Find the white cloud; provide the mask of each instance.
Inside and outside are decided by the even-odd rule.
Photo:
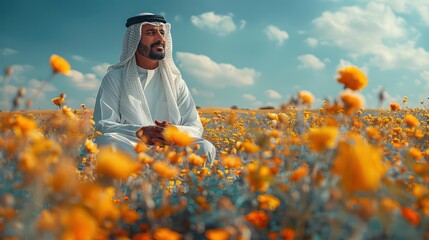
[[[429,26],[429,1],[425,0],[377,0],[375,1],[380,2],[390,6],[392,9],[400,13],[403,13],[412,14],[416,12],[420,17],[425,24]],[[373,1],[375,0],[370,0]]]
[[[429,83],[429,71],[424,71],[420,73],[420,76],[421,78]]]
[[[36,79],[32,79],[27,83],[26,92],[27,90],[26,98],[37,99],[44,99],[45,97],[45,92],[52,92],[57,91],[57,88],[53,85],[46,81],[41,81]]]
[[[21,74],[25,72],[27,72],[34,69],[34,67],[30,65],[12,65],[11,67],[13,72],[11,73],[14,75]]]
[[[256,97],[250,94],[243,94],[242,98],[243,96],[243,100],[244,99],[248,101],[255,101],[256,99]]]
[[[427,69],[429,66],[429,52],[422,48],[416,47],[414,40],[408,40],[417,38],[421,35],[415,29],[409,30],[405,20],[395,15],[394,11],[388,6],[381,3],[376,3],[370,2],[367,6],[362,8],[357,6],[348,7],[344,7],[335,12],[325,12],[319,17],[312,21],[318,33],[318,38],[324,44],[333,44],[347,51],[351,57],[370,56],[370,63],[384,69],[400,68],[419,69]]]
[[[199,81],[208,86],[215,87],[238,86],[249,85],[253,85],[256,77],[260,76],[260,73],[251,68],[238,68],[230,64],[222,63],[217,63],[208,57],[204,55],[197,55],[192,53],[182,52],[177,52],[176,55],[179,63],[179,67],[186,73],[197,79]]]
[[[176,15],[174,19],[175,19],[175,22],[181,22],[182,20],[182,19],[181,15]]]
[[[273,25],[268,25],[264,30],[265,33],[270,40],[277,42],[277,43],[280,47],[286,39],[287,40],[289,37],[288,33],[285,31]]]
[[[194,96],[199,96],[207,98],[213,98],[214,96],[215,95],[211,92],[201,90],[195,89],[197,88],[192,88],[191,91]]]
[[[86,60],[83,56],[75,55],[74,54],[71,58],[77,61],[81,62],[85,62]]]
[[[86,90],[95,90],[99,88],[100,82],[96,77],[96,75],[91,73],[84,74],[80,72],[75,70],[71,70],[70,76],[69,76],[73,83],[73,85],[81,89]]]
[[[269,89],[265,91],[265,95],[270,98],[273,99],[281,99],[282,97],[283,96],[276,91],[271,89]]]
[[[245,20],[241,20],[240,23],[239,29],[241,30],[244,29],[247,23]]]
[[[310,38],[312,37],[306,39],[306,43],[311,47],[316,47],[318,44],[318,40],[315,38]]]
[[[317,70],[322,69],[326,66],[325,65],[320,59],[315,56],[311,54],[307,54],[299,56],[297,58],[301,63],[302,64],[298,66],[298,68],[303,69],[313,69]]]
[[[207,29],[216,33],[220,36],[223,36],[235,31],[236,29],[236,25],[232,19],[232,14],[228,15],[218,15],[213,12],[207,12],[197,16],[191,16],[191,20],[192,24],[201,29]],[[240,26],[244,27],[242,22]]]
[[[107,72],[108,67],[112,65],[108,63],[103,63],[98,65],[97,65],[93,67],[92,66],[92,70],[97,76],[104,77],[104,76]]]
[[[0,55],[5,56],[13,55],[18,53],[19,52],[15,50],[10,48],[2,48],[4,49],[0,49]]]

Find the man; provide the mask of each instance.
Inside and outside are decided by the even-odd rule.
[[[94,120],[96,124],[96,130],[103,133],[95,141],[99,146],[113,144],[126,151],[134,154],[134,148],[141,137],[146,137],[148,145],[168,145],[163,136],[162,132],[168,125],[173,125],[196,139],[195,143],[200,145],[197,155],[206,155],[208,164],[213,161],[216,154],[216,150],[213,144],[202,138],[203,128],[194,102],[185,82],[182,77],[172,58],[172,42],[169,23],[167,23],[163,16],[146,13],[128,19],[126,24],[127,30],[124,37],[120,62],[110,67],[101,84],[96,100],[94,111]]]

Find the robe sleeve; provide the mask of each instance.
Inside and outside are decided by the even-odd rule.
[[[112,70],[104,77],[99,89],[97,96],[93,114],[95,123],[96,123],[95,127],[96,131],[99,131],[104,134],[109,133],[117,133],[125,137],[130,139],[137,140],[135,133],[142,126],[133,124],[127,124],[121,123],[120,118],[119,107],[119,103],[121,71],[119,70]]]
[[[200,118],[196,109],[196,106],[188,88],[184,80],[180,79],[178,85],[177,94],[178,92],[178,97],[177,101],[179,110],[181,117],[181,121],[179,125],[176,125],[180,130],[186,132],[192,136],[200,138],[203,132],[203,127]]]

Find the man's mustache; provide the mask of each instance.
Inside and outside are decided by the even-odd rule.
[[[155,42],[150,45],[151,48],[157,45],[160,45],[164,47],[164,43],[160,40],[159,40]]]

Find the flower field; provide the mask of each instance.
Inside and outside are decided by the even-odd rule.
[[[57,98],[52,102],[61,108],[49,114],[36,112],[13,112],[0,114],[0,149],[0,239],[278,239],[429,239],[429,168],[428,131],[429,113],[426,108],[408,108],[406,99],[400,104],[392,103],[389,109],[364,110],[358,92],[367,85],[366,77],[357,68],[347,68],[339,72],[338,82],[349,89],[340,94],[336,103],[326,102],[318,109],[310,108],[313,98],[311,93],[304,91],[298,93],[296,103],[279,110],[263,111],[242,110],[200,111],[201,120],[205,128],[204,137],[212,142],[218,149],[217,159],[209,165],[204,158],[193,153],[198,146],[193,146],[190,136],[170,128],[164,133],[175,145],[149,148],[143,141],[135,147],[135,157],[112,147],[99,147],[91,141],[100,133],[95,131],[91,111],[85,108],[74,110],[63,105],[65,101]]]

